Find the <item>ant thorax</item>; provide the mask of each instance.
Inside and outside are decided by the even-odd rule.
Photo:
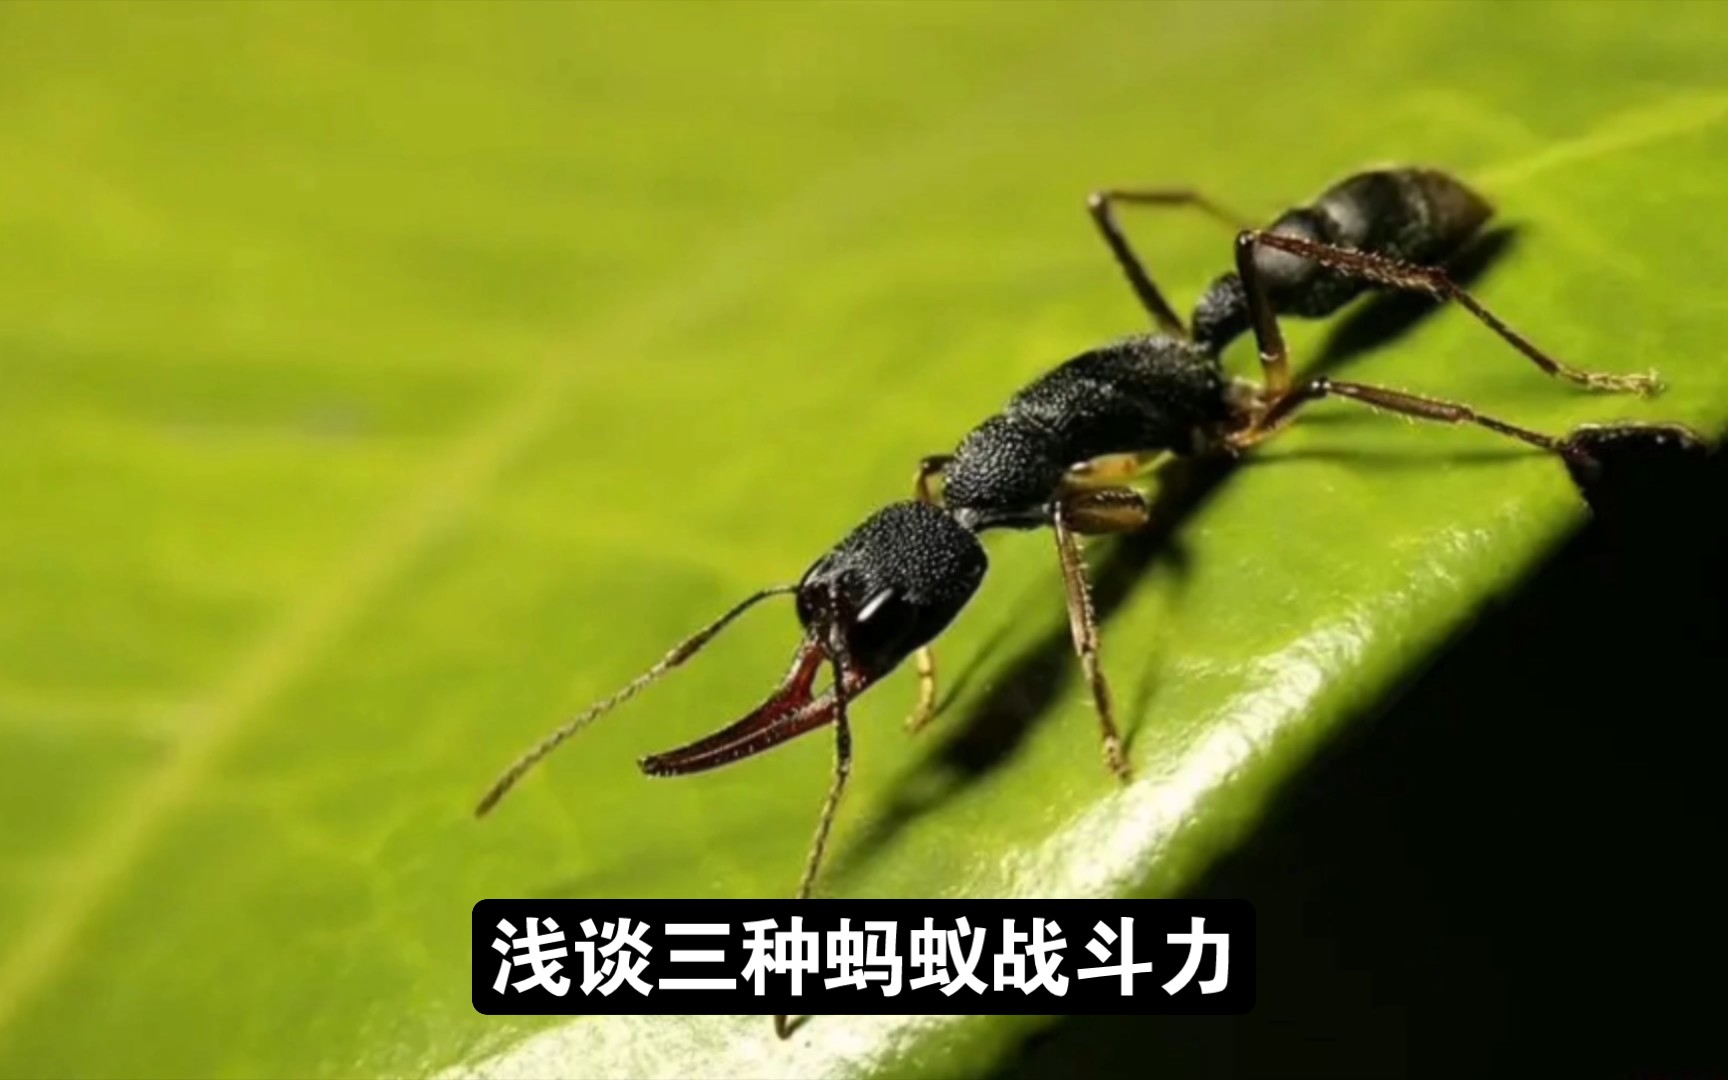
[[[1114,454],[1193,453],[1198,449],[1197,435],[1228,423],[1227,382],[1215,356],[1197,344],[1163,334],[1130,336],[1073,358],[1015,394],[1001,413],[985,420],[963,439],[945,468],[944,500],[949,510],[973,528],[1037,526],[1049,521],[1048,508],[1074,463]]]

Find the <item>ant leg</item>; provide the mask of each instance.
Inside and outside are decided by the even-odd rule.
[[[1139,492],[1125,487],[1071,488],[1063,497],[1061,504],[1069,527],[1079,536],[1133,532],[1142,528],[1150,521],[1151,509]]]
[[[1654,372],[1628,375],[1590,371],[1574,367],[1550,355],[1497,316],[1461,286],[1454,282],[1443,268],[1410,263],[1296,237],[1250,230],[1238,238],[1238,260],[1241,265],[1247,248],[1246,262],[1252,263],[1252,248],[1261,245],[1311,260],[1340,273],[1383,286],[1418,292],[1458,303],[1547,374],[1594,390],[1651,394],[1660,389],[1660,380]]]
[[[915,667],[918,680],[918,698],[914,710],[905,722],[905,730],[910,734],[917,734],[935,717],[938,693],[938,686],[935,657],[932,647],[926,645],[917,649],[914,655]]]
[[[843,637],[836,628],[829,635],[828,652],[834,683],[832,691],[835,701],[835,766],[830,788],[824,802],[796,896],[798,900],[810,899],[823,858],[835,816],[851,770],[852,751],[850,726],[847,708],[848,698],[845,680],[850,664]],[[789,1038],[793,1030],[789,1015],[775,1015],[774,1020],[775,1034],[782,1040]],[[837,594],[830,597],[837,604]]]
[[[1165,451],[1149,453],[1128,453],[1105,455],[1087,460],[1070,468],[1062,479],[1067,490],[1098,489],[1115,486],[1134,479],[1149,471],[1152,465],[1167,455]]]
[[[1114,203],[1194,207],[1234,229],[1248,228],[1243,220],[1226,211],[1197,191],[1186,189],[1109,189],[1094,192],[1087,197],[1088,208],[1097,227],[1140,301],[1162,332],[1186,339],[1188,332],[1182,320],[1157,287],[1116,221],[1113,209]]]
[[[1235,245],[1235,262],[1246,296],[1267,392],[1274,400],[1289,393],[1291,384],[1287,346],[1254,257],[1257,238],[1265,234],[1246,229],[1238,234]]]
[[[1129,778],[1129,769],[1122,750],[1120,736],[1115,722],[1109,689],[1099,658],[1099,637],[1093,605],[1075,529],[1078,520],[1086,520],[1086,511],[1073,509],[1074,497],[1058,501],[1053,511],[1052,520],[1064,582],[1073,644],[1089,683],[1100,724],[1103,753],[1107,765],[1118,778],[1125,781]],[[1119,493],[1127,489],[1110,489]],[[1087,493],[1094,497],[1104,493]]]
[[[802,900],[810,898],[825,851],[834,819],[851,770],[852,751],[850,727],[842,697],[835,718],[835,766],[830,788],[822,808],[796,898]]]
[[[1481,413],[1468,405],[1371,385],[1333,380],[1321,375],[1304,383],[1275,401],[1257,426],[1244,434],[1236,444],[1240,446],[1252,445],[1271,435],[1288,422],[1293,413],[1308,403],[1329,397],[1342,397],[1378,410],[1414,418],[1450,424],[1472,424],[1573,461],[1585,453],[1573,438],[1558,438],[1512,424]]]
[[[918,648],[914,655],[918,681],[918,700],[913,712],[905,722],[906,732],[915,734],[927,725],[935,716],[938,692],[936,665],[933,648],[926,644]],[[915,491],[918,501],[937,506],[938,501],[931,488],[931,480],[940,474],[952,459],[952,455],[934,455],[923,458],[915,476]]]

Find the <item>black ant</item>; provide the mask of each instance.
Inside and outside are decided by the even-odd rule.
[[[982,422],[950,454],[924,458],[914,482],[920,502],[939,502],[968,529],[1053,527],[1066,589],[1073,640],[1094,697],[1107,764],[1122,777],[1128,772],[1098,656],[1098,637],[1077,536],[1134,531],[1146,525],[1151,508],[1126,482],[1165,454],[1239,453],[1272,435],[1307,403],[1333,395],[1413,418],[1482,427],[1564,456],[1582,452],[1570,443],[1486,416],[1460,403],[1321,376],[1294,385],[1278,315],[1324,318],[1374,286],[1420,292],[1457,302],[1549,375],[1595,390],[1653,393],[1660,387],[1655,374],[1621,375],[1578,370],[1543,351],[1459,287],[1439,265],[1459,254],[1493,214],[1487,201],[1453,177],[1431,169],[1407,168],[1360,172],[1327,189],[1311,205],[1288,210],[1266,229],[1251,229],[1202,194],[1188,190],[1112,190],[1093,193],[1087,202],[1096,225],[1159,332],[1127,338],[1071,359],[1012,396],[1003,412]],[[1191,333],[1167,302],[1115,221],[1116,204],[1190,206],[1237,228],[1234,271],[1216,280],[1196,306]],[[1222,370],[1223,349],[1250,328],[1257,341],[1264,383],[1231,378]],[[936,697],[934,654],[924,645],[916,651],[921,693],[909,727],[916,730],[932,716]],[[943,480],[939,497],[931,481]]]
[[[1013,395],[1004,411],[974,428],[952,454],[924,459],[916,475],[916,499],[881,508],[810,567],[798,583],[767,588],[749,597],[683,642],[637,679],[560,727],[506,770],[478,805],[482,816],[535,764],[581,728],[688,660],[745,611],[770,596],[793,595],[804,634],[786,677],[765,702],[738,722],[682,747],[641,759],[643,772],[655,776],[693,774],[757,754],[829,723],[835,726],[835,768],[796,896],[810,896],[852,761],[848,704],[911,655],[918,656],[919,704],[908,726],[916,730],[932,716],[936,669],[929,644],[967,604],[985,574],[988,560],[976,534],[987,529],[1052,527],[1063,573],[1073,640],[1096,702],[1107,764],[1119,777],[1128,775],[1098,654],[1098,634],[1077,537],[1135,530],[1149,520],[1148,503],[1125,482],[1163,454],[1240,453],[1276,433],[1304,404],[1335,396],[1394,414],[1451,424],[1473,424],[1557,455],[1577,474],[1594,468],[1594,450],[1642,433],[1695,445],[1697,438],[1672,425],[1584,426],[1564,438],[1547,435],[1484,415],[1465,404],[1321,376],[1294,384],[1277,316],[1325,317],[1373,286],[1412,290],[1458,302],[1548,374],[1592,389],[1649,393],[1658,388],[1655,375],[1613,375],[1574,369],[1542,351],[1457,285],[1436,265],[1458,254],[1492,214],[1487,201],[1444,173],[1423,168],[1361,172],[1326,190],[1312,205],[1287,211],[1266,230],[1242,228],[1236,239],[1236,272],[1216,280],[1196,307],[1192,334],[1165,300],[1113,219],[1116,203],[1190,206],[1235,223],[1204,196],[1188,191],[1105,191],[1090,196],[1092,216],[1160,333],[1130,337],[1073,358]],[[1220,355],[1232,340],[1251,329],[1257,340],[1264,383],[1226,377]],[[832,681],[824,693],[815,690],[825,665]]]

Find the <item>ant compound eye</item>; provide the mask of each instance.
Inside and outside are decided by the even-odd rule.
[[[807,576],[806,583],[798,588],[795,598],[796,611],[801,624],[808,629],[812,629],[825,622],[827,609],[827,592],[819,584],[812,586]]]

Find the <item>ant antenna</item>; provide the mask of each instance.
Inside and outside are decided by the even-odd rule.
[[[501,774],[476,807],[475,817],[484,817],[528,771],[565,741],[595,719],[631,698],[665,674],[697,653],[733,621],[754,605],[771,597],[796,592],[798,585],[784,583],[761,590],[734,606],[719,618],[680,643],[655,665],[610,696],[595,704],[557,729],[520,757]]]

